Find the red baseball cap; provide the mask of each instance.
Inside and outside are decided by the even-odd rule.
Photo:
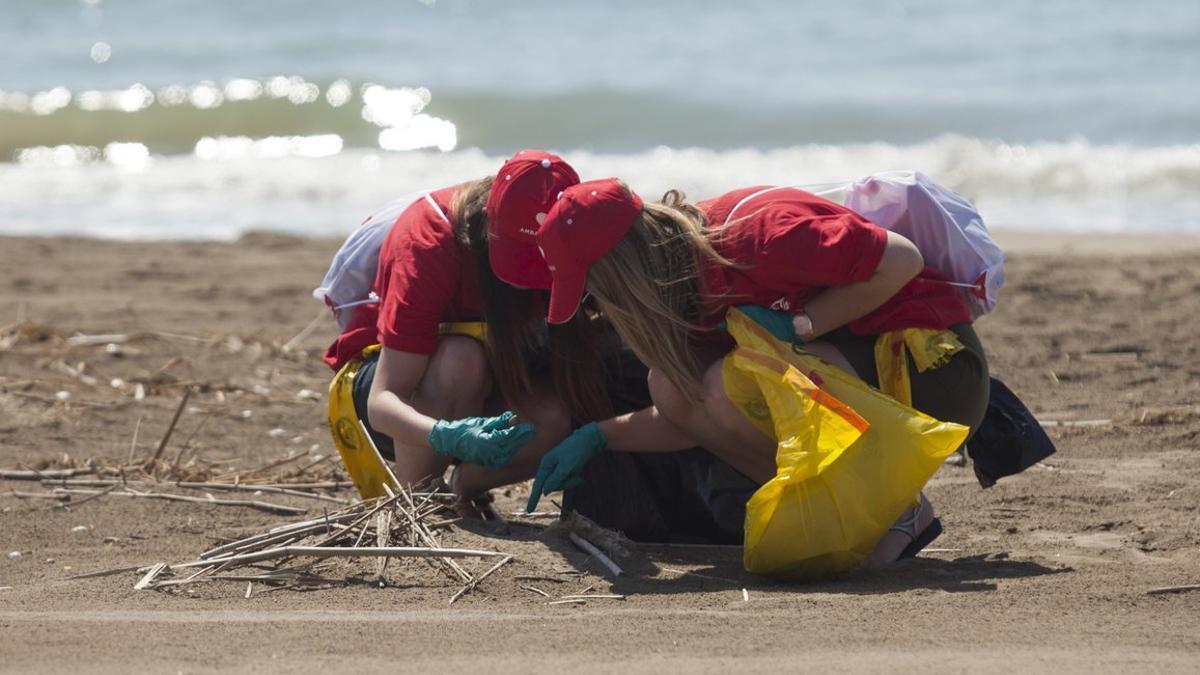
[[[556,155],[538,149],[526,149],[515,154],[502,166],[493,183],[486,206],[489,222],[489,260],[495,276],[512,285],[527,288],[548,289],[551,282],[550,274],[536,244],[536,234],[540,224],[539,215],[545,216],[562,190],[579,183],[579,177],[572,167]]]
[[[588,267],[605,255],[622,239],[643,210],[642,199],[614,178],[584,182],[565,189],[546,217],[538,231],[537,240],[551,277],[549,310],[547,320],[551,325],[568,322],[577,311],[585,290]]]

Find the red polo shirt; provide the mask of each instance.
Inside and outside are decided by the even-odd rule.
[[[869,280],[879,265],[886,245],[888,232],[847,208],[807,192],[792,188],[767,190],[767,185],[736,190],[697,205],[707,216],[713,229],[725,224],[734,210],[730,225],[715,241],[715,249],[728,259],[744,266],[734,268],[703,261],[700,272],[701,284],[706,301],[701,323],[709,327],[722,319],[728,307],[740,304],[755,304],[798,313],[808,301],[827,288]],[[928,267],[880,307],[847,326],[857,335],[873,335],[900,328],[943,328],[972,321],[969,311],[953,287],[938,282],[947,278]]]
[[[437,349],[440,323],[481,320],[482,306],[475,257],[457,240],[450,220],[450,204],[459,186],[437,190],[430,195],[437,208],[427,199],[419,199],[398,217],[381,247],[377,274],[372,290],[381,298],[379,303],[354,307],[352,318],[346,329],[328,349],[323,360],[336,370],[368,346],[378,343],[397,351],[430,355]]]

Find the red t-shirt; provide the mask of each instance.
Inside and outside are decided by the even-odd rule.
[[[802,311],[806,303],[825,289],[868,280],[878,267],[886,245],[887,232],[851,210],[813,194],[792,188],[767,190],[767,185],[736,190],[698,205],[714,228],[724,224],[734,210],[730,227],[715,244],[716,250],[728,259],[745,267],[733,268],[706,262],[701,264],[700,277],[705,301],[700,324],[710,326],[721,320],[729,307],[740,304],[755,304],[792,312]],[[953,287],[937,282],[947,277],[928,267],[879,308],[847,325],[857,335],[874,335],[901,328],[943,328],[971,321],[970,312]]]
[[[381,247],[377,275],[372,289],[380,298],[380,303],[356,306],[347,328],[327,350],[323,360],[335,370],[359,355],[364,348],[378,342],[390,349],[417,354],[433,354],[437,347],[440,322],[477,321],[483,316],[476,262],[472,253],[460,244],[449,221],[449,205],[457,190],[456,186],[430,193],[437,209],[424,198],[414,203],[398,217]]]

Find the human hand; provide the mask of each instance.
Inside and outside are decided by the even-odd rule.
[[[508,411],[496,417],[473,417],[450,421],[441,419],[435,423],[428,436],[430,446],[436,454],[455,458],[490,469],[498,469],[507,465],[517,451],[534,436],[532,425],[525,423],[508,426],[515,416],[513,412]]]
[[[583,482],[580,474],[588,462],[606,448],[607,438],[596,423],[592,422],[579,428],[549,451],[542,459],[536,475],[527,505],[527,513],[533,512],[542,496],[547,493],[571,488]]]

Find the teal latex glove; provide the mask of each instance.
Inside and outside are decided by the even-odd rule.
[[[777,339],[792,344],[796,343],[797,337],[793,321],[793,315],[788,312],[770,309],[758,305],[745,304],[735,307],[769,332]]]
[[[549,451],[542,459],[534,481],[531,494],[527,503],[527,513],[533,512],[542,496],[547,493],[570,488],[583,483],[581,473],[588,462],[606,448],[607,439],[596,423],[592,422],[579,428]]]
[[[436,454],[455,458],[490,469],[498,469],[505,466],[522,446],[532,439],[534,432],[531,424],[525,423],[508,426],[515,415],[509,411],[495,417],[472,417],[452,421],[440,420],[435,423],[428,436],[430,446]]]

